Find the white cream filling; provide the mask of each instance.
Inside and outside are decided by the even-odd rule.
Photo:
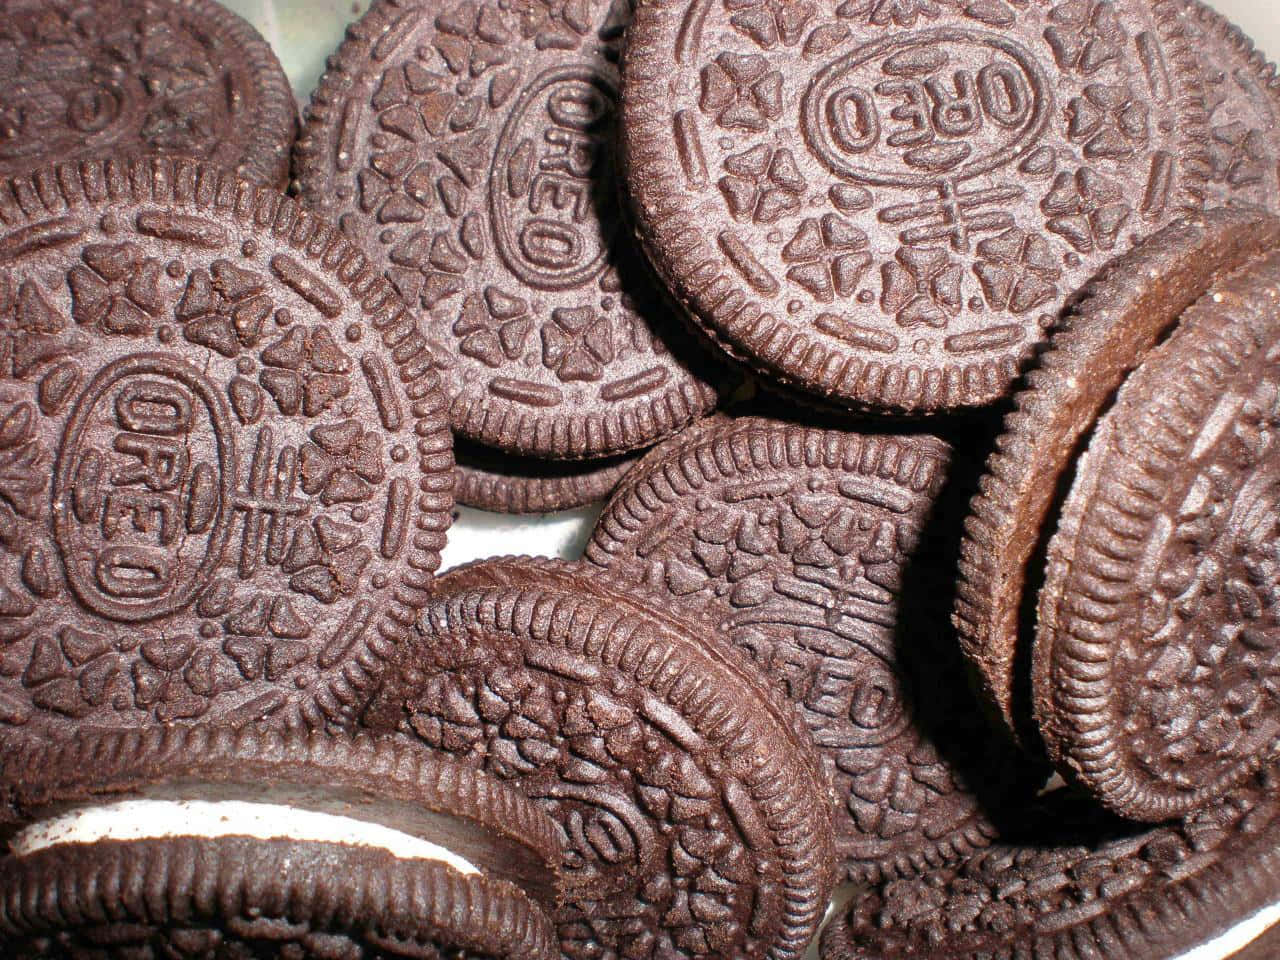
[[[1265,933],[1280,920],[1280,903],[1275,903],[1260,910],[1218,936],[1178,956],[1173,960],[1220,960],[1242,950]]]
[[[135,799],[94,807],[76,809],[27,826],[10,841],[10,852],[19,857],[63,844],[90,844],[102,840],[130,841],[188,837],[207,839],[242,837],[340,844],[381,849],[400,859],[438,861],[463,874],[476,875],[480,872],[474,864],[439,844],[378,824],[340,815],[310,811],[277,804],[236,801],[216,801]]]

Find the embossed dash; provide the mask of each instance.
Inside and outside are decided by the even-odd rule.
[[[779,289],[778,282],[754,256],[746,244],[731,231],[725,230],[718,235],[719,246],[730,262],[750,285],[759,292],[766,295],[776,295]]]
[[[1137,35],[1135,42],[1141,60],[1153,101],[1158,102],[1166,102],[1172,99],[1172,90],[1167,68],[1159,41],[1149,32],[1144,32]]]
[[[726,488],[723,494],[724,500],[729,503],[739,503],[754,499],[767,499],[784,496],[791,490],[791,481],[785,478],[777,480],[764,480],[736,485]]]
[[[230,730],[242,725],[263,719],[283,706],[287,700],[282,690],[275,689],[248,699],[239,706],[231,708],[222,713],[220,721],[227,724]]]
[[[661,729],[682,747],[693,753],[703,749],[704,740],[685,719],[674,709],[651,694],[645,693],[641,702],[640,711],[648,720]]]
[[[747,788],[735,779],[726,779],[723,791],[725,802],[729,812],[748,846],[756,850],[770,850],[772,834],[767,825],[756,811],[755,805]]]
[[[618,401],[643,395],[661,387],[668,380],[669,374],[663,367],[655,366],[629,377],[618,380],[605,385],[600,390],[600,397],[607,401]]]
[[[412,498],[412,489],[408,481],[401,476],[392,481],[388,495],[380,548],[383,558],[392,559],[398,556],[403,547],[407,534],[409,518],[409,509]]]
[[[524,647],[525,661],[531,666],[569,679],[591,683],[601,681],[601,671],[590,663],[574,656],[567,651],[533,645]]]
[[[318,660],[318,665],[323,669],[331,668],[345,658],[347,654],[360,638],[368,627],[374,607],[369,600],[359,600],[346,619],[324,646]]]
[[[1235,422],[1245,404],[1245,398],[1239,394],[1229,393],[1220,398],[1215,407],[1205,420],[1188,456],[1189,462],[1196,462],[1212,449],[1225,430]]]
[[[1174,525],[1172,519],[1163,513],[1158,513],[1154,519],[1153,527],[1139,559],[1134,580],[1134,588],[1138,595],[1146,595],[1155,588],[1167,544],[1174,534]]]
[[[705,186],[708,181],[708,172],[704,153],[694,117],[690,110],[681,110],[674,116],[673,129],[677,153],[689,185],[696,188]]]
[[[403,14],[390,24],[383,34],[374,45],[371,52],[372,58],[376,61],[382,61],[391,55],[410,34],[422,17],[423,8],[414,8]]]
[[[675,46],[675,59],[677,64],[682,65],[697,57],[700,49],[700,42],[706,18],[712,6],[712,0],[697,0],[689,4],[677,35]]]
[[[341,315],[342,303],[338,293],[296,260],[287,255],[280,254],[273,257],[270,265],[273,272],[278,278],[328,318],[335,319]]]
[[[1005,324],[967,333],[950,336],[944,340],[944,348],[949,352],[959,354],[996,349],[1013,345],[1022,339],[1026,333],[1019,324]]]
[[[898,338],[888,331],[857,323],[844,317],[829,313],[823,313],[816,318],[815,325],[818,329],[853,346],[878,352],[889,353],[896,351],[899,345]]]
[[[389,431],[397,431],[403,425],[403,413],[385,363],[374,353],[365,353],[361,359],[361,368],[378,411],[380,420],[384,428]]]
[[[337,171],[346,172],[354,165],[357,135],[363,110],[360,101],[353,96],[347,100],[343,106],[336,139],[334,160]]]
[[[1174,157],[1167,151],[1158,151],[1152,158],[1148,184],[1143,203],[1142,211],[1145,218],[1151,219],[1162,214],[1167,204],[1172,188],[1174,176]]]
[[[136,227],[140,233],[160,239],[216,249],[228,243],[228,235],[225,229],[215,222],[205,218],[157,210],[144,210],[136,217]]]
[[[531,406],[548,407],[559,405],[563,398],[561,391],[557,388],[519,379],[507,378],[496,378],[489,383],[489,391],[497,396]]]
[[[844,496],[895,513],[908,514],[912,507],[912,500],[908,495],[879,483],[869,482],[857,477],[850,477],[841,480],[838,485],[839,492]]]
[[[29,253],[56,247],[78,240],[83,236],[83,230],[75,225],[71,218],[60,218],[28,226],[12,232],[0,241],[0,262],[12,260]]]

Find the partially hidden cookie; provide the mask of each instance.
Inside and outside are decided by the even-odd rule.
[[[141,731],[85,735],[4,757],[4,813],[18,819],[6,833],[0,865],[0,943],[7,958],[267,956],[313,960],[440,956],[554,959],[558,954],[547,910],[555,906],[561,852],[552,822],[521,794],[483,774],[404,741],[202,728],[154,727]]]
[[[1183,16],[1187,36],[1203,65],[1204,98],[1209,120],[1206,196],[1209,204],[1250,203],[1275,211],[1280,208],[1280,82],[1275,67],[1240,28],[1199,0],[1186,0]]]
[[[1089,788],[1108,808],[1133,819],[1157,821],[1185,814],[1231,788],[1280,749],[1280,376],[1280,253],[1273,251],[1220,283],[1183,314],[1175,331],[1129,376],[1090,436],[1048,547],[1044,584],[1040,591],[1032,668],[1033,702],[1040,734],[1060,772]]]
[[[950,449],[931,435],[886,435],[804,427],[766,419],[742,418],[683,442],[679,436],[648,455],[606,507],[586,551],[586,559],[625,581],[634,581],[704,611],[715,625],[716,643],[728,641],[739,661],[752,662],[784,686],[821,753],[836,790],[835,836],[842,871],[849,880],[918,872],[968,854],[995,836],[992,814],[1034,792],[1036,773],[997,738],[992,737],[963,680],[964,666],[949,627],[947,545],[933,515],[948,475]]]
[[[454,494],[459,503],[479,509],[510,514],[539,514],[572,509],[603,500],[611,492],[635,461],[635,456],[622,456],[592,461],[545,460],[523,457],[457,441],[455,445],[457,483]]]
[[[211,167],[156,157],[130,162],[96,160],[60,166],[0,186],[0,738],[58,739],[83,726],[135,726],[198,718],[232,725],[255,720],[313,728],[351,719],[425,601],[453,509],[453,463],[444,403],[415,315],[340,232],[290,200]]]
[[[303,199],[327,211],[367,245],[403,295],[429,311],[428,327],[456,431],[472,440],[526,456],[597,459],[648,446],[713,408],[717,394],[693,367],[695,354],[675,310],[659,295],[623,220],[614,174],[619,49],[630,6],[623,0],[587,0],[565,4],[425,3],[418,0],[380,0],[350,29],[314,96],[295,160]]]
[[[226,7],[210,0],[6,0],[0,40],[0,178],[27,174],[45,165],[112,152],[179,154],[227,167],[247,179],[283,188],[289,180],[290,150],[297,133],[298,117],[291,87],[274,52],[253,27]]]
[[[1214,210],[1197,219],[1173,225],[1111,264],[1086,290],[1018,392],[995,451],[990,455],[980,493],[973,501],[961,557],[955,621],[966,654],[985,697],[1008,728],[1030,746],[1036,738],[1029,728],[1030,704],[1024,667],[1029,654],[1031,609],[1055,505],[1065,491],[1059,489],[1084,437],[1125,377],[1189,307],[1229,275],[1280,243],[1280,222],[1255,212]]]
[[[770,377],[857,409],[917,415],[987,404],[1002,397],[1075,290],[1107,261],[1177,217],[1200,208],[1205,171],[1195,163],[1207,140],[1199,70],[1180,27],[1181,0],[938,3],[931,0],[652,0],[639,5],[626,41],[621,152],[640,236],[658,271],[701,326],[724,350]]]
[[[1139,958],[1223,958],[1230,948],[1215,939],[1280,897],[1280,840],[1275,777],[1270,774],[1246,785],[1237,796],[1210,806],[1180,823],[1142,827],[1107,816],[1078,797],[1055,797],[1042,808],[1019,837],[987,849],[961,865],[918,878],[891,880],[855,894],[848,907],[834,918],[822,937],[821,960],[988,960],[1135,960]]]
[[[799,958],[813,936],[827,904],[834,876],[828,788],[813,749],[798,733],[788,710],[764,677],[732,663],[726,650],[707,639],[709,627],[648,606],[606,575],[578,565],[527,559],[501,559],[463,567],[444,576],[395,674],[364,717],[374,729],[396,728],[518,785],[557,821],[568,849],[565,903],[556,916],[564,956]]]

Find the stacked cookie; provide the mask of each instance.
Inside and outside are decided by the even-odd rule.
[[[1280,80],[1242,34],[1198,0],[952,0],[533,2],[377,0],[332,55],[301,126],[275,54],[249,26],[207,0],[14,0],[0,29],[0,172],[0,933],[0,955],[20,957],[344,957],[800,958],[815,943],[836,882],[850,883],[819,942],[823,958],[1100,957],[1269,956],[1280,889],[1276,638],[1280,637],[1280,219]],[[486,559],[437,576],[456,501],[510,514],[554,511],[607,499],[582,559]],[[292,148],[294,200],[279,194]]]

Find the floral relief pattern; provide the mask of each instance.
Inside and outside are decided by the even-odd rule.
[[[1123,191],[1118,184],[1085,167],[1073,174],[1065,172],[1058,174],[1049,193],[1041,203],[1042,210],[1051,217],[1046,224],[1050,231],[1061,236],[1079,253],[1086,254],[1099,250],[1108,251],[1114,249],[1121,230],[1131,217],[1132,207],[1125,201]]]
[[[931,248],[924,249],[904,247],[899,250],[896,261],[883,268],[884,281],[881,303],[884,312],[895,316],[898,324],[907,329],[920,326],[942,328],[960,313],[963,305],[963,269],[944,250]]]
[[[1045,30],[1045,38],[1052,49],[1060,68],[1067,70],[1075,70],[1086,76],[1095,74],[1110,62],[1121,59],[1127,36],[1111,0],[1068,0],[1053,8],[1049,15],[1050,26]]]
[[[726,9],[733,12],[730,21],[734,28],[752,39],[757,45],[766,50],[774,48],[779,42],[784,46],[793,46],[798,43],[816,13],[816,9],[813,4],[794,0],[725,0]]]
[[[542,327],[543,364],[563,382],[600,380],[604,373],[604,367],[614,359],[614,346],[612,325],[607,317],[599,315],[592,306],[574,308],[560,307],[552,311],[551,321]]]
[[[1128,86],[1093,84],[1085,87],[1083,96],[1073,99],[1068,107],[1069,120],[1068,133],[1072,140],[1084,142],[1084,155],[1091,160],[1103,158],[1115,160],[1130,158],[1149,141],[1148,108],[1139,100]]]
[[[762,144],[741,153],[729,156],[723,163],[727,175],[719,180],[719,187],[734,218],[740,220],[750,219],[758,223],[773,223],[799,209],[802,195],[807,186],[790,150],[786,148],[774,149]]]
[[[701,76],[702,90],[700,105],[703,111],[714,116],[721,127],[759,133],[767,129],[768,121],[777,120],[782,115],[782,74],[778,71],[769,69],[768,61],[761,55],[739,55],[725,52],[719,55],[713,63],[703,68]]]
[[[782,250],[782,260],[791,265],[786,276],[805,290],[822,303],[831,303],[835,296],[848,297],[856,292],[860,280],[871,263],[867,234],[836,214],[826,214],[820,219],[806,218]]]
[[[152,332],[164,306],[159,289],[162,266],[158,260],[145,257],[140,246],[133,243],[94,245],[85,246],[82,257],[84,264],[74,266],[68,276],[73,301],[72,316],[79,325],[98,325],[107,333],[137,336]]]

